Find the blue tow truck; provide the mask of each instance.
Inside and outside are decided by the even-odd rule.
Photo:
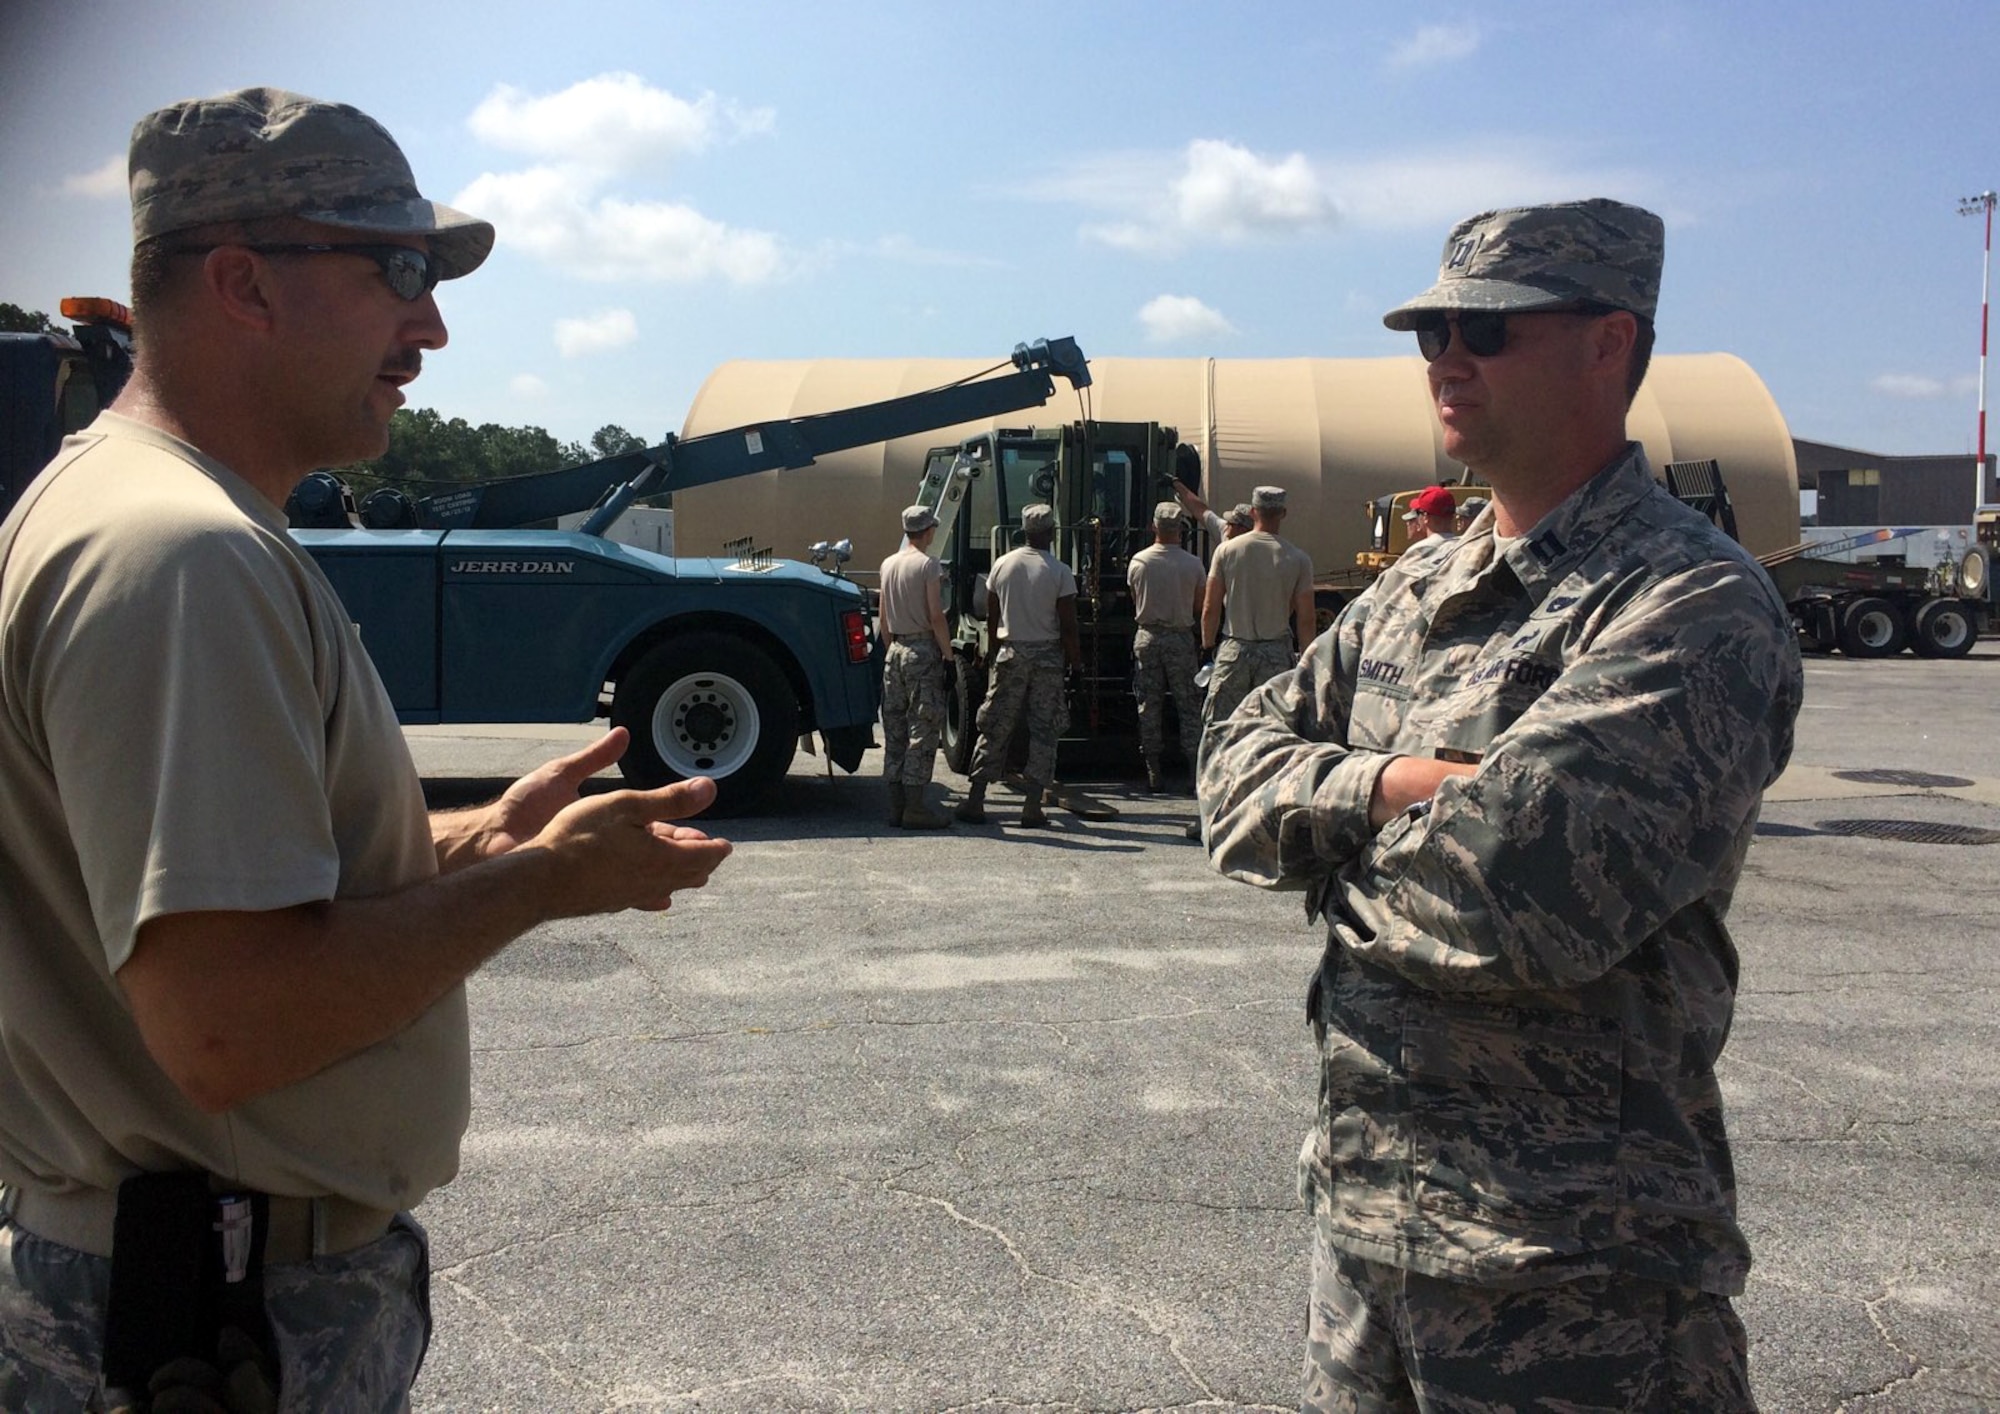
[[[804,736],[817,732],[829,759],[851,773],[869,746],[879,705],[879,661],[866,591],[841,573],[845,543],[815,545],[813,566],[744,547],[736,558],[673,558],[605,539],[604,534],[634,500],[767,470],[809,466],[822,454],[1046,404],[1060,375],[1076,389],[1090,384],[1087,365],[1073,338],[1017,346],[1006,372],[846,410],[681,439],[578,467],[474,485],[419,500],[385,487],[356,502],[330,472],[307,477],[287,503],[295,537],[323,568],[346,603],[404,724],[582,722],[605,716],[632,733],[620,770],[640,788],[704,774],[718,783],[712,814],[738,814],[768,802]],[[585,509],[592,513],[576,531],[522,528]]]

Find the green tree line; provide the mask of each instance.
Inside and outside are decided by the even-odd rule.
[[[496,423],[472,424],[462,418],[447,418],[431,408],[404,408],[392,414],[389,449],[380,457],[334,470],[360,493],[387,484],[423,494],[442,485],[498,479],[552,470],[644,449],[649,443],[617,424],[607,424],[596,431],[587,442],[562,442],[540,426],[505,427]]]

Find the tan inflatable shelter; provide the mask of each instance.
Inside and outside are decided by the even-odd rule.
[[[802,559],[813,541],[852,537],[854,570],[866,579],[901,540],[897,513],[915,497],[928,451],[990,426],[1051,426],[1083,418],[1168,424],[1201,453],[1203,498],[1223,510],[1263,483],[1284,486],[1290,499],[1287,534],[1309,551],[1319,571],[1351,568],[1370,531],[1364,504],[1376,496],[1459,479],[1463,469],[1443,455],[1420,358],[1370,359],[1093,359],[1093,386],[1079,395],[1062,383],[1049,403],[985,424],[970,424],[830,455],[815,465],[695,488],[675,495],[675,545],[680,555],[717,555],[723,542],[747,536],[783,556]],[[1795,458],[1788,428],[1760,378],[1741,360],[1729,354],[1658,355],[1632,409],[1629,426],[1658,469],[1670,461],[1718,459],[1734,503],[1743,541],[1757,553],[1796,543],[1799,537]],[[991,365],[989,360],[829,360],[724,363],[707,379],[691,406],[682,436],[862,405],[964,379]]]

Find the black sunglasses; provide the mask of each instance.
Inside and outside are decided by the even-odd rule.
[[[1562,314],[1595,318],[1613,312],[1610,306],[1585,303],[1544,310],[1505,312],[1467,310],[1423,315],[1415,326],[1420,352],[1427,362],[1435,362],[1452,346],[1454,322],[1464,351],[1479,358],[1491,358],[1500,354],[1508,345],[1508,319],[1525,315]]]
[[[378,266],[391,291],[405,301],[416,301],[435,288],[441,276],[438,265],[429,253],[421,249],[392,244],[342,243],[259,244],[226,242],[220,245],[235,245],[265,255],[316,254],[343,254],[360,256],[371,260]],[[219,246],[178,247],[176,254],[205,254]]]

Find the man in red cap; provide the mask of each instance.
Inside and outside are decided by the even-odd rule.
[[[1433,486],[1425,489],[1412,498],[1404,518],[1410,529],[1410,540],[1413,545],[1425,539],[1450,539],[1456,535],[1456,502],[1450,490],[1442,486]]]

